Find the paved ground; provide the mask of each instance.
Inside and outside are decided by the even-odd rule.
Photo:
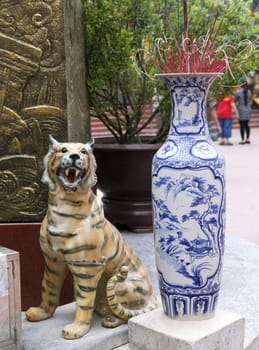
[[[259,128],[253,128],[251,131],[251,144],[241,145],[237,143],[240,141],[239,129],[234,129],[232,138],[233,146],[219,146],[218,149],[224,155],[226,163],[226,177],[227,199],[226,232],[246,239],[252,242],[259,244],[259,229],[257,219],[259,219]]]

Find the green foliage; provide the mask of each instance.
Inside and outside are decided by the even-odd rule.
[[[89,96],[92,116],[99,118],[110,131],[119,143],[130,143],[135,141],[140,131],[143,127],[143,116],[145,107],[151,104],[154,91],[154,82],[145,77],[139,75],[135,69],[132,60],[132,56],[136,49],[141,47],[143,40],[147,34],[154,33],[155,29],[154,25],[158,22],[154,20],[153,5],[149,0],[84,0],[85,14],[86,40],[87,67],[88,75],[87,79]],[[146,117],[150,122],[157,116],[158,110]]]
[[[251,13],[250,9],[251,1],[243,0],[232,0],[228,1],[218,0],[193,0],[188,2],[189,24],[189,28],[190,38],[199,38],[204,36],[210,26],[212,19],[217,18],[216,25],[214,31],[216,34],[215,38],[216,42],[216,47],[223,51],[227,52],[230,57],[231,70],[224,75],[222,79],[217,79],[213,85],[210,92],[214,96],[220,94],[225,85],[235,87],[240,83],[243,77],[247,75],[250,71],[255,71],[258,67],[258,43],[259,23],[256,17],[251,17]],[[183,14],[181,4],[182,2],[176,1],[179,7],[175,12],[171,12],[168,21],[172,25],[168,26],[169,30],[165,34],[169,36],[173,33],[179,41],[183,29]],[[254,42],[252,51],[250,58],[246,57],[249,50],[242,52],[244,46],[248,44],[248,40]],[[166,4],[176,2],[168,0]],[[220,31],[216,30],[221,25]]]
[[[205,2],[204,0],[205,8],[203,6],[197,9],[196,13],[192,11],[191,22],[192,20],[195,27],[196,25],[195,18],[200,21],[205,11],[212,5],[213,10],[211,14],[217,15],[219,20],[222,20],[222,26],[220,31],[217,36],[217,46],[225,49],[228,55],[232,55],[232,63],[231,70],[226,73],[222,78],[215,81],[210,91],[210,95],[217,98],[223,91],[225,86],[232,87],[233,89],[241,83],[242,79],[252,71],[258,69],[258,42],[259,24],[255,25],[254,19],[251,15],[250,6],[250,2],[245,0],[231,0],[226,6],[221,0],[207,0]],[[242,52],[243,48],[248,42],[249,39],[254,44],[250,51],[250,58],[247,54],[249,50]],[[201,1],[195,0],[194,2],[198,3]],[[228,50],[228,48],[233,48],[232,50]],[[205,28],[206,23],[203,23]],[[240,52],[244,54],[237,54]],[[207,16],[209,21],[209,16]]]
[[[136,50],[146,45],[152,45],[153,40],[165,34],[169,36],[173,33],[175,38],[180,39],[184,28],[183,17],[182,0],[82,0],[85,9],[87,85],[92,116],[99,118],[110,131],[119,143],[131,143],[136,141],[141,130],[159,114],[162,116],[161,127],[154,142],[166,136],[170,115],[170,100],[167,89],[162,82],[150,79],[144,75],[140,76],[133,65],[133,57]],[[226,5],[223,0],[193,0],[188,2],[189,24],[189,32],[191,37],[198,38],[205,35],[213,18],[217,15],[217,23],[221,23],[221,31],[216,33],[216,47],[226,47],[233,44],[236,48],[243,39],[254,40],[258,32],[258,26],[250,15],[249,2],[242,0],[232,0]],[[252,60],[238,68],[234,67],[230,74],[226,75],[223,80],[217,80],[213,87],[212,93],[217,94],[220,90],[222,85],[237,85],[233,77],[238,79],[257,67],[258,57],[258,52],[255,52]],[[155,86],[164,98],[159,108],[147,114],[145,110],[146,106],[151,104]],[[145,58],[143,54],[141,58],[143,64]],[[152,68],[148,67],[152,73]]]

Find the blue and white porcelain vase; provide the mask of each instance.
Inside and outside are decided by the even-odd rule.
[[[224,160],[218,153],[209,135],[206,114],[206,102],[208,90],[211,84],[218,75],[212,74],[158,74],[157,76],[165,80],[171,92],[172,108],[172,117],[170,131],[166,141],[157,152],[153,158],[152,171],[152,192],[156,263],[159,279],[159,284],[164,311],[169,317],[187,319],[204,319],[212,317],[216,307],[220,286],[223,258],[224,245],[225,201]]]

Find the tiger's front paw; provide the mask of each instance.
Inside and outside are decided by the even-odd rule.
[[[66,339],[75,339],[79,338],[83,336],[88,332],[90,328],[90,324],[88,324],[80,322],[75,322],[65,326],[62,331],[62,336]]]
[[[31,322],[39,321],[52,317],[52,313],[47,312],[45,309],[38,307],[30,307],[25,313],[26,317],[28,321],[33,321]]]

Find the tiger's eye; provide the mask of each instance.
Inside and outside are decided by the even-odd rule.
[[[67,148],[65,147],[63,147],[61,151],[62,153],[66,153],[67,152]]]
[[[81,149],[81,153],[86,154],[87,153],[86,149],[82,148],[84,149]]]

